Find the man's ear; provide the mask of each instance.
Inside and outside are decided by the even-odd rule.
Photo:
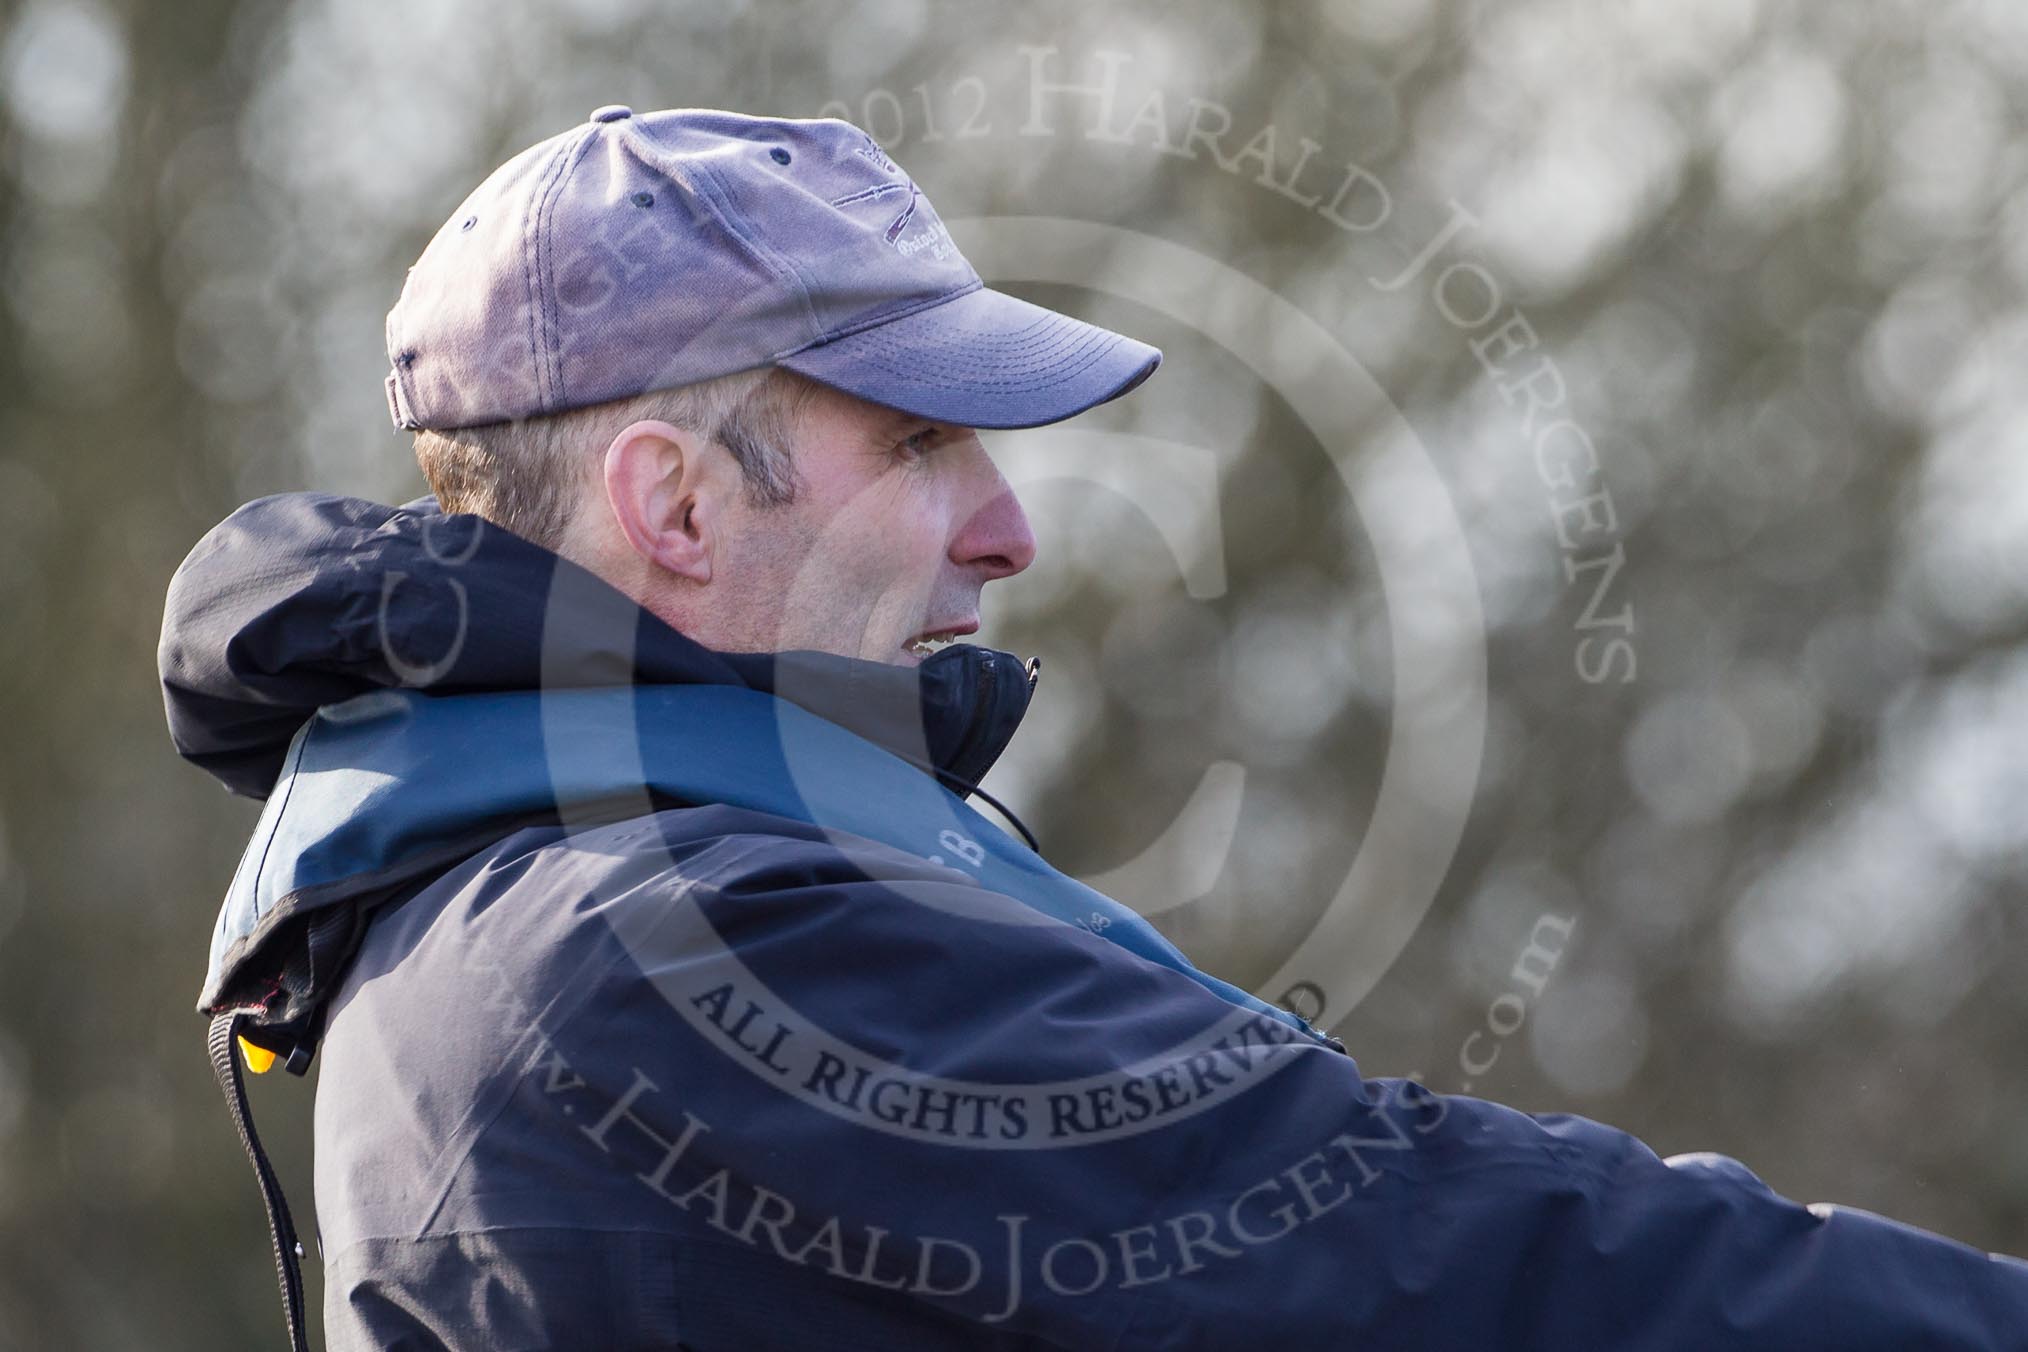
[[[603,464],[606,494],[621,532],[638,557],[674,575],[704,584],[712,579],[711,558],[719,506],[703,440],[694,433],[659,420],[642,420],[623,429],[608,446]]]

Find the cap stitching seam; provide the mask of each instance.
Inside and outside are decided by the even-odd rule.
[[[886,311],[861,319],[842,329],[829,333],[795,347],[781,350],[773,360],[781,359],[823,346],[909,316],[950,302],[984,288],[984,281],[976,277],[961,288],[920,301],[910,303],[902,308]]]
[[[546,226],[553,215],[555,204],[560,198],[565,181],[589,148],[601,124],[591,124],[580,136],[575,146],[567,146],[557,162],[559,166],[539,207],[542,219],[537,225],[537,281],[543,341],[537,357],[547,365],[550,397],[542,406],[544,412],[567,407],[554,308],[546,303],[553,289],[554,244],[544,245],[550,233]]]
[[[701,158],[687,165],[688,174],[681,175],[642,156],[636,156],[648,167],[686,189],[709,208],[734,244],[772,275],[794,287],[811,329],[818,329],[814,305],[810,298],[805,280],[782,255],[749,236],[750,227],[743,216],[736,212],[716,175]],[[642,119],[634,118],[624,124],[655,149],[674,154]]]
[[[546,408],[544,363],[542,358],[539,316],[540,303],[538,285],[541,207],[549,179],[567,155],[567,146],[559,146],[540,176],[530,199],[528,217],[524,224],[523,274],[527,337],[535,397],[535,412]]]
[[[1056,325],[1023,341],[994,344],[959,339],[924,352],[920,343],[904,343],[878,332],[868,334],[858,346],[864,350],[897,352],[941,369],[988,369],[999,371],[1056,364],[1068,354],[1084,350],[1091,342],[1106,341],[1110,336],[1103,330],[1079,330],[1069,325]]]
[[[1037,380],[1011,380],[975,379],[968,381],[975,387],[1007,394],[1030,392],[1052,388],[1072,381],[1115,349],[1118,343],[1095,343],[1075,366],[1068,369],[1052,368],[1052,378]],[[889,362],[880,353],[865,353],[860,359],[894,376],[906,378],[920,373],[902,369]],[[944,368],[954,374],[964,375],[962,371]]]
[[[1075,329],[1077,325],[1066,316],[1046,313],[1043,316],[1017,329],[987,331],[949,326],[945,332],[970,350],[992,352],[996,361],[1002,360],[1005,352],[1027,352],[1035,348],[1037,332],[1056,332]]]
[[[756,254],[773,255],[771,268],[794,286],[810,330],[819,333],[821,327],[808,282],[792,258],[773,249],[751,226],[743,214],[739,212],[712,166],[700,158],[695,167],[700,178],[709,180],[709,191],[718,212],[732,234]]]

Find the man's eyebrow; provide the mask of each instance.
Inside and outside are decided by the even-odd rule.
[[[957,425],[933,418],[896,410],[891,417],[884,419],[876,424],[872,436],[876,443],[884,445],[925,429],[933,430],[939,443],[952,434]]]
[[[933,419],[899,410],[893,410],[890,417],[881,424],[881,432],[886,433],[897,433],[905,429],[912,429],[927,425],[941,429],[947,425]]]

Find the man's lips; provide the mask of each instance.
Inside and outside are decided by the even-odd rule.
[[[941,649],[959,637],[975,633],[979,627],[979,621],[975,618],[935,625],[924,629],[902,645],[905,652],[920,657],[926,657]]]

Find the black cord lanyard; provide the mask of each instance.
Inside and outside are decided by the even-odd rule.
[[[306,1335],[301,1261],[303,1254],[284,1195],[255,1132],[246,1099],[243,1080],[235,1052],[238,1030],[245,1014],[229,1010],[214,1017],[209,1029],[208,1049],[215,1074],[224,1093],[238,1133],[259,1180],[266,1209],[292,1352],[310,1352]]]

